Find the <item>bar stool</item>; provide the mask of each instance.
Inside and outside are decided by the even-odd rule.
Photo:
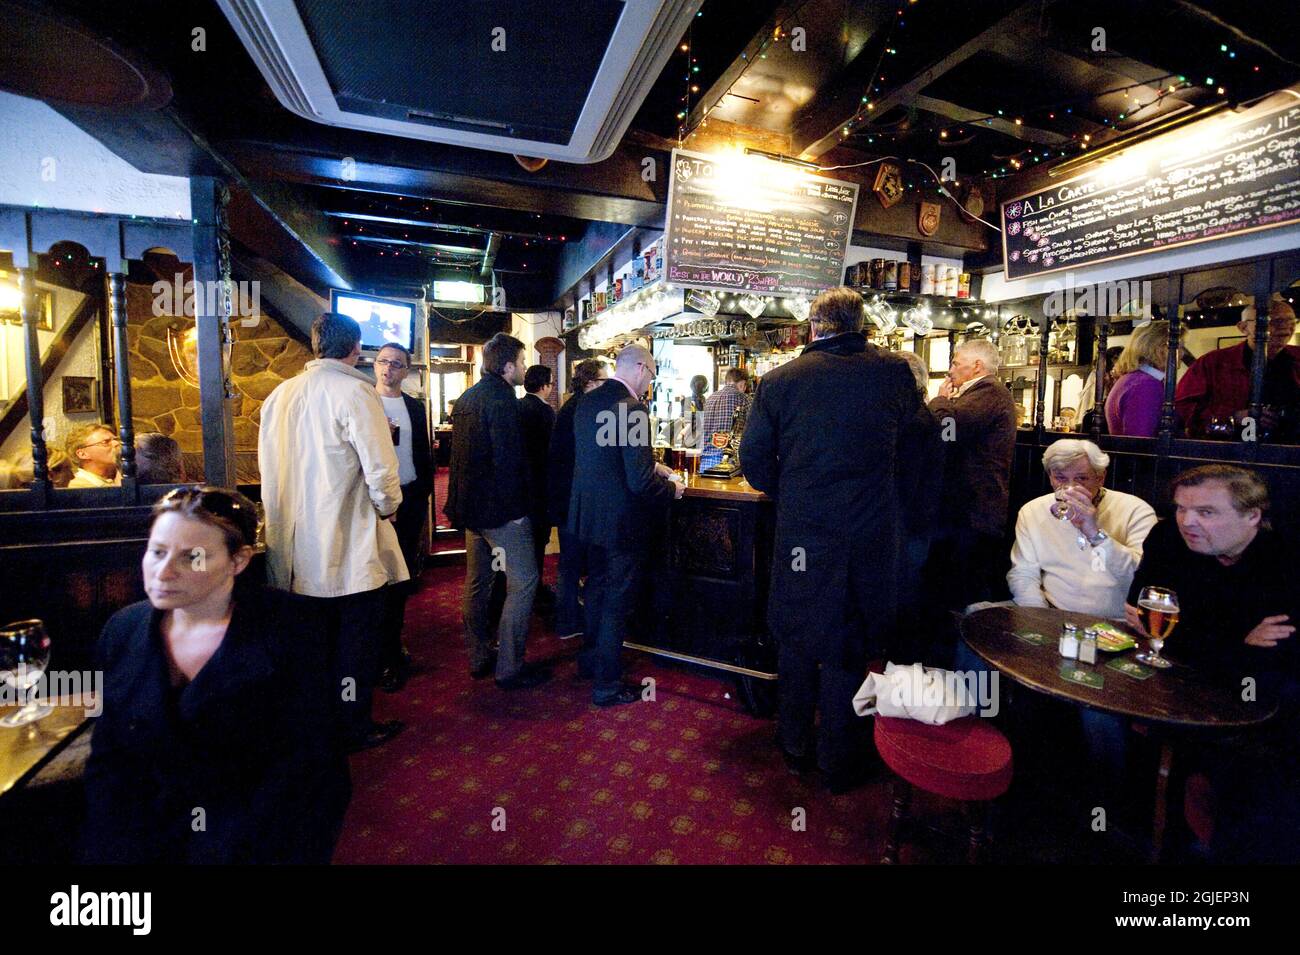
[[[1005,736],[986,719],[970,716],[937,727],[913,720],[875,716],[874,736],[876,746],[882,759],[896,775],[893,804],[883,864],[897,864],[901,833],[908,814],[912,787],[963,802],[969,821],[968,863],[975,864],[981,861],[986,843],[987,821],[992,801],[1007,791],[1013,775],[1011,746]]]

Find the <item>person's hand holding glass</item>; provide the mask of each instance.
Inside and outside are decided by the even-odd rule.
[[[1051,507],[1051,514],[1060,521],[1071,523],[1085,539],[1096,537],[1099,529],[1097,521],[1097,509],[1087,489],[1077,484],[1069,484],[1057,489],[1054,494],[1055,500]]]

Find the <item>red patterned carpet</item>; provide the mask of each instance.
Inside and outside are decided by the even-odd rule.
[[[891,802],[888,774],[852,793],[835,797],[815,782],[789,776],[774,739],[775,722],[746,714],[727,678],[627,651],[623,659],[628,680],[656,679],[656,700],[602,711],[589,704],[590,685],[576,679],[577,640],[560,642],[535,622],[529,638],[529,660],[553,663],[555,679],[538,689],[508,693],[469,678],[459,606],[463,566],[429,568],[408,607],[406,639],[419,670],[400,695],[376,694],[376,719],[401,718],[408,729],[388,745],[353,757],[354,795],[334,861],[341,863],[458,863],[859,864],[879,861]],[[994,859],[1043,864],[1136,861],[1133,846],[1114,844],[1093,832],[1088,801],[1078,801],[1090,772],[1077,742],[1069,745],[1067,728],[1078,726],[1073,710],[1055,717],[1036,710],[1030,736],[1017,744],[1015,781],[999,808]],[[965,836],[958,804],[915,792],[912,811],[917,821],[902,849],[902,862],[962,862]],[[1135,788],[1146,792],[1155,764],[1135,776]],[[546,578],[554,580],[555,557],[549,557]],[[800,808],[805,827],[792,825]],[[1151,819],[1150,802],[1138,814]]]
[[[424,574],[422,591],[409,602],[406,640],[421,670],[400,695],[377,694],[376,718],[403,718],[408,730],[386,746],[353,757],[354,797],[335,859],[341,863],[858,863],[878,860],[888,807],[886,782],[838,797],[788,774],[773,740],[775,723],[746,715],[727,680],[658,664],[643,654],[625,654],[628,679],[655,678],[657,699],[603,711],[589,705],[589,684],[577,681],[575,657],[578,640],[560,642],[534,624],[528,658],[555,663],[555,679],[538,689],[508,693],[469,678],[459,612],[462,567],[434,567]],[[806,811],[806,830],[797,832],[792,824],[798,807]]]

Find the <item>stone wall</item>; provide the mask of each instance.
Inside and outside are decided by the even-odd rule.
[[[129,362],[131,377],[134,427],[137,432],[156,431],[175,437],[183,452],[202,452],[202,437],[199,391],[179,375],[169,354],[167,337],[169,327],[183,333],[194,326],[193,318],[182,316],[154,316],[152,306],[154,295],[150,285],[127,284]],[[233,401],[232,411],[236,451],[256,451],[261,403],[279,383],[297,374],[311,357],[309,349],[288,336],[284,328],[264,313],[256,326],[246,327],[234,321],[234,342],[231,355],[232,379],[239,397]]]

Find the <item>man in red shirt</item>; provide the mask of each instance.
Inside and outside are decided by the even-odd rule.
[[[1208,352],[1194,363],[1178,383],[1175,395],[1176,412],[1188,437],[1203,437],[1210,419],[1219,416],[1233,416],[1239,423],[1248,412],[1256,323],[1255,307],[1247,305],[1237,326],[1246,336],[1246,342]],[[1293,437],[1280,433],[1280,428],[1294,432],[1296,415],[1300,409],[1300,347],[1287,344],[1296,329],[1296,317],[1291,305],[1278,297],[1269,302],[1267,355],[1262,403],[1266,408],[1261,415],[1260,428],[1276,438]]]

